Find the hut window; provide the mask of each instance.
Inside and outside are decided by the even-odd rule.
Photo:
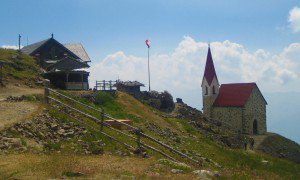
[[[213,93],[214,94],[216,94],[215,90],[215,86],[212,87]]]
[[[209,87],[205,86],[205,95],[208,95],[208,88]]]

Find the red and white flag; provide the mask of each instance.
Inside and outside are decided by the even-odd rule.
[[[150,42],[147,38],[145,41],[145,42],[148,48],[150,48]]]

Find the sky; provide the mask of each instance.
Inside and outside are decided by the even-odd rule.
[[[300,132],[294,127],[300,127],[300,117],[298,111],[300,96],[300,0],[254,0],[250,1],[236,0],[223,1],[223,0],[208,1],[194,0],[153,0],[149,1],[139,0],[31,0],[24,1],[16,0],[0,0],[0,47],[13,48],[18,44],[18,34],[22,34],[22,46],[48,38],[54,33],[54,38],[63,43],[82,43],[90,57],[92,61],[90,71],[90,82],[92,87],[96,80],[114,80],[118,77],[122,80],[138,80],[147,85],[147,48],[145,44],[146,39],[151,40],[150,56],[151,80],[151,88],[159,91],[168,90],[175,98],[180,97],[188,104],[199,109],[202,108],[201,84],[207,51],[207,43],[211,44],[212,54],[220,83],[247,82],[256,82],[268,101],[267,121],[269,130],[278,132],[300,143]],[[289,110],[284,112],[282,106]]]

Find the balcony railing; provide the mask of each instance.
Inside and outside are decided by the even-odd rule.
[[[69,90],[88,90],[89,87],[87,82],[66,82],[65,85],[66,85],[66,89]]]

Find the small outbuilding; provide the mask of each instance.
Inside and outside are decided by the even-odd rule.
[[[117,90],[126,92],[133,95],[138,95],[140,92],[140,87],[144,87],[144,84],[141,83],[137,81],[117,81],[115,85],[114,85],[117,89]]]

